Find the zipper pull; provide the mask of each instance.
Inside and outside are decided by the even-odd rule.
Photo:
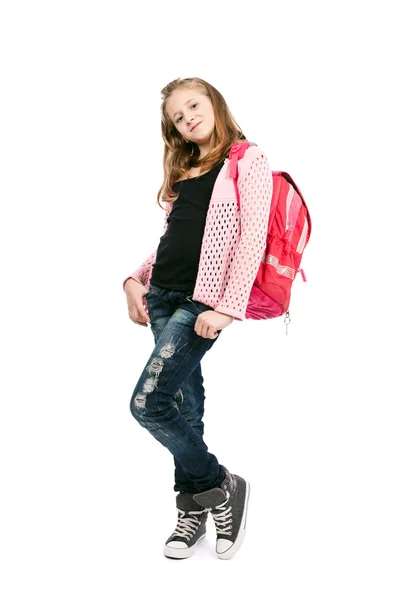
[[[307,279],[304,271],[301,267],[298,271],[299,271],[301,275],[304,282],[307,282]]]
[[[291,321],[290,315],[289,311],[286,311],[284,320],[286,331],[286,337],[288,334],[288,328]]]

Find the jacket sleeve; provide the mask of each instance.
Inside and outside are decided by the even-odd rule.
[[[241,227],[240,236],[230,268],[230,274],[224,294],[218,305],[214,310],[234,317],[235,320],[244,320],[249,297],[253,284],[258,272],[266,242],[269,216],[273,185],[272,173],[266,155],[261,151],[246,168],[241,170],[241,161],[238,162],[239,174],[237,182],[240,199],[240,223]]]
[[[140,266],[123,280],[122,287],[125,293],[125,284],[128,279],[132,278],[140,283],[146,287],[149,287],[153,265],[156,261],[157,249],[151,253]],[[167,220],[172,209],[173,202],[166,203],[166,208],[164,216],[163,231],[162,236],[165,233],[168,227],[168,224]]]

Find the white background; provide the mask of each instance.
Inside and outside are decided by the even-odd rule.
[[[3,1],[0,14],[1,96],[1,330],[2,352],[1,399],[1,594],[4,600],[177,598],[362,599],[399,599],[399,436],[397,248],[399,187],[398,166],[398,31],[392,2],[201,2],[139,3],[118,1],[20,2]],[[129,411],[130,396],[153,347],[152,331],[130,322],[121,281],[158,246],[164,213],[155,203],[162,180],[161,88],[174,78],[190,76],[205,78],[221,92],[246,136],[265,150],[273,170],[288,170],[303,192],[313,219],[313,234],[302,261],[309,283],[297,278],[293,286],[290,333],[285,337],[283,320],[234,322],[202,362],[206,390],[205,441],[221,463],[251,482],[247,537],[232,561],[221,561],[214,554],[215,532],[211,517],[206,541],[188,561],[170,561],[163,556],[163,544],[176,525],[172,455],[135,422]]]

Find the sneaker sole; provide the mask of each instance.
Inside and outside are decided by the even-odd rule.
[[[233,545],[223,553],[216,552],[218,558],[225,560],[231,559],[240,547],[244,539],[246,531],[247,514],[249,498],[250,494],[250,485],[248,481],[246,481],[246,493],[244,509],[240,528],[236,539]]]
[[[164,555],[169,558],[173,558],[178,559],[187,558],[193,555],[195,552],[198,544],[202,542],[206,538],[206,534],[205,534],[199,538],[196,543],[189,547],[185,548],[173,548],[166,545],[164,547]]]

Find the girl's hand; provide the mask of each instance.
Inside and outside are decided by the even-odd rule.
[[[226,327],[232,323],[234,317],[213,310],[209,310],[200,314],[197,318],[194,329],[199,336],[206,338],[215,339],[218,335],[218,331]]]
[[[129,315],[130,319],[136,324],[146,327],[148,326],[147,324],[150,320],[144,304],[143,296],[149,291],[145,286],[130,277],[126,282],[124,287],[126,295]]]

